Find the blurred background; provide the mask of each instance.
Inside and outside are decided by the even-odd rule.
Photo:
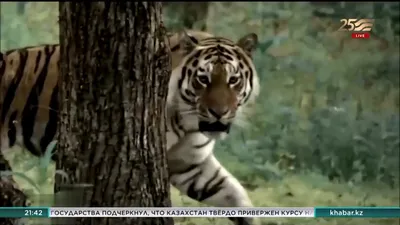
[[[202,30],[235,40],[248,33],[253,32],[258,34],[260,43],[253,58],[261,80],[261,94],[252,116],[234,129],[228,139],[219,143],[215,150],[219,159],[247,188],[256,206],[399,206],[399,28],[399,3],[372,2],[368,3],[328,2],[319,3],[271,2],[165,2],[163,6],[164,21],[170,31],[178,31],[184,28]],[[59,42],[58,2],[1,2],[1,51],[26,46]],[[311,224],[353,224],[372,225],[399,224],[397,219],[320,219],[284,219],[264,220],[263,224],[274,225]],[[375,22],[369,39],[351,39],[351,32],[337,32],[343,18],[373,18]],[[185,225],[202,224],[228,224],[224,219],[176,219],[177,224]],[[177,205],[197,205],[193,201],[181,196],[173,189],[173,202]]]

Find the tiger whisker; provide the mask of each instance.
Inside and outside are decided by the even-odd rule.
[[[203,114],[199,114],[199,117],[206,118],[208,118],[208,115]]]
[[[197,109],[195,108],[188,108],[190,109],[186,109],[178,110],[179,113],[192,112],[197,112]]]
[[[197,114],[197,111],[187,111],[183,112],[179,112],[180,115],[184,115]]]

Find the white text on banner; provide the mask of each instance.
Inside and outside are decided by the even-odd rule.
[[[52,207],[50,210],[50,217],[223,217],[298,217],[314,217],[314,208],[308,207],[296,207],[298,208],[288,207],[269,208],[261,207],[230,208],[216,207],[177,207],[165,208],[167,207],[150,208],[128,207],[130,208],[114,207],[110,208],[104,207],[99,208],[85,207],[78,208],[66,207]]]

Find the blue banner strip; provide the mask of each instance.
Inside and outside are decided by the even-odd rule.
[[[315,217],[337,217],[350,218],[348,217],[355,218],[400,218],[400,207],[315,207]]]
[[[49,213],[50,209],[46,207],[0,207],[0,218],[49,218]]]

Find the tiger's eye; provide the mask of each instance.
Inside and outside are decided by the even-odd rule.
[[[230,77],[229,82],[229,84],[234,84],[238,82],[239,78],[237,77]]]
[[[199,82],[207,85],[208,83],[209,85],[209,80],[207,76],[198,76],[197,78]]]

